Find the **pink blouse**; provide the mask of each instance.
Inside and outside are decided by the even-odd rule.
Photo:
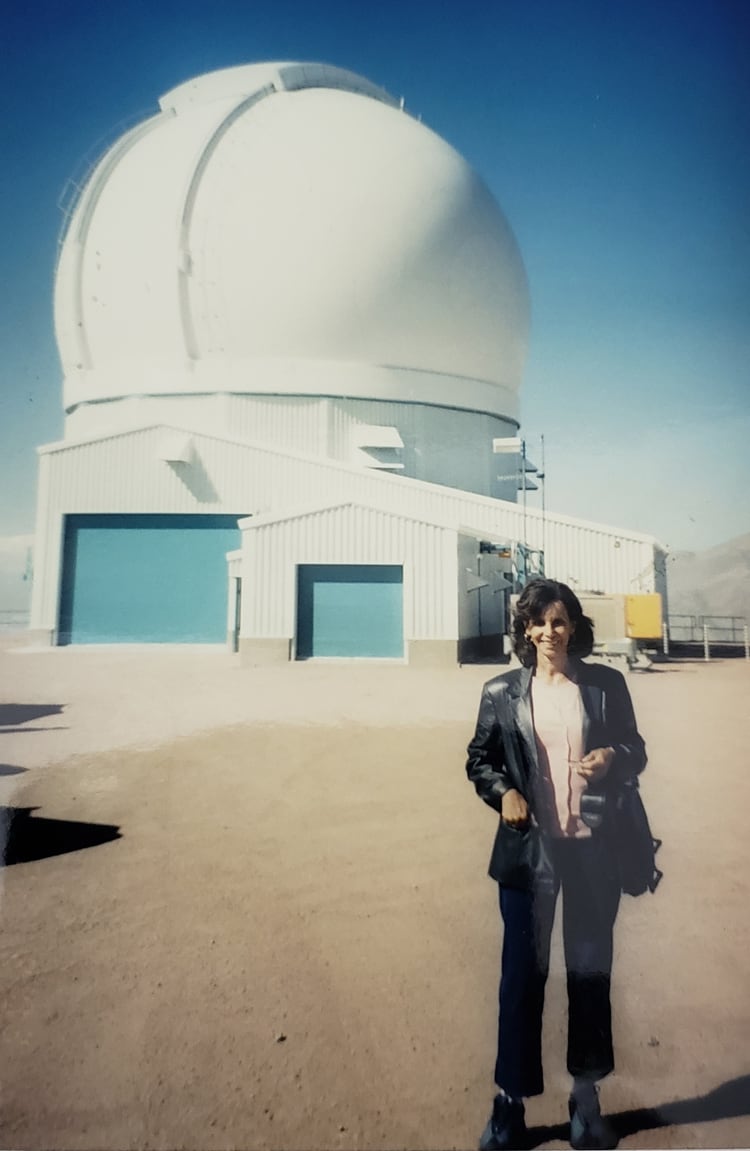
[[[582,701],[578,685],[569,680],[547,683],[534,676],[531,689],[535,735],[540,770],[536,790],[539,825],[552,836],[583,838],[591,835],[591,830],[580,819],[580,798],[586,787],[585,781],[574,769],[584,754]]]

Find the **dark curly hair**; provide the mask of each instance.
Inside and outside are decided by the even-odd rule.
[[[592,653],[594,640],[592,620],[583,614],[582,606],[575,594],[566,584],[550,579],[537,578],[529,581],[524,588],[516,604],[512,628],[513,649],[524,667],[533,667],[536,663],[537,650],[526,635],[527,626],[542,619],[548,607],[557,602],[562,602],[575,629],[568,646],[568,654],[582,659]]]

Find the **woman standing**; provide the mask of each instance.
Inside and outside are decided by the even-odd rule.
[[[525,1133],[523,1098],[544,1092],[541,1053],[542,1017],[551,933],[558,892],[562,889],[564,953],[567,971],[568,1011],[567,1067],[573,1079],[569,1103],[571,1144],[575,1149],[616,1147],[616,1135],[600,1111],[597,1083],[614,1069],[610,1000],[613,927],[620,899],[620,880],[602,816],[608,794],[644,768],[647,758],[623,675],[607,666],[582,663],[593,649],[593,627],[571,589],[558,581],[539,579],[528,583],[517,602],[512,643],[523,667],[489,681],[483,688],[476,731],[468,749],[467,773],[481,798],[501,815],[488,872],[499,884],[500,909],[504,926],[495,1079],[498,1089],[491,1117],[480,1143],[481,1151],[523,1147]]]

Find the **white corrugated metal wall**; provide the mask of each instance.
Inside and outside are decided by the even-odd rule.
[[[406,639],[457,639],[457,598],[456,531],[355,504],[348,504],[263,523],[243,525],[243,607],[241,631],[242,638],[268,638],[291,637],[295,634],[296,582],[298,564],[399,564],[404,566],[404,635]]]
[[[59,546],[61,517],[66,513],[174,513],[259,514],[299,506],[302,497],[308,503],[345,499],[450,526],[465,524],[508,541],[526,540],[533,547],[545,546],[548,573],[581,589],[623,593],[657,591],[655,570],[662,554],[653,538],[548,513],[543,521],[540,511],[514,504],[404,477],[386,475],[311,456],[297,455],[262,445],[234,441],[211,435],[190,433],[195,453],[191,464],[170,464],[159,456],[168,428],[150,427],[87,442],[53,445],[41,450],[35,576],[31,628],[55,628],[60,560]]]

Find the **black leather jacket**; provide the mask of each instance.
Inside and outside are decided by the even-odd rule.
[[[499,813],[503,794],[514,788],[527,800],[532,816],[530,833],[519,832],[500,821],[490,862],[489,874],[499,882],[526,887],[550,878],[549,857],[533,825],[533,774],[539,770],[530,695],[533,668],[519,668],[488,681],[483,687],[475,733],[468,747],[467,774],[482,799]],[[574,666],[583,704],[583,731],[584,753],[600,747],[615,747],[615,756],[607,776],[595,788],[607,796],[623,779],[637,776],[647,763],[644,741],[638,731],[628,688],[621,673],[606,665],[586,663],[576,660]],[[519,851],[524,853],[525,867],[519,867]]]

